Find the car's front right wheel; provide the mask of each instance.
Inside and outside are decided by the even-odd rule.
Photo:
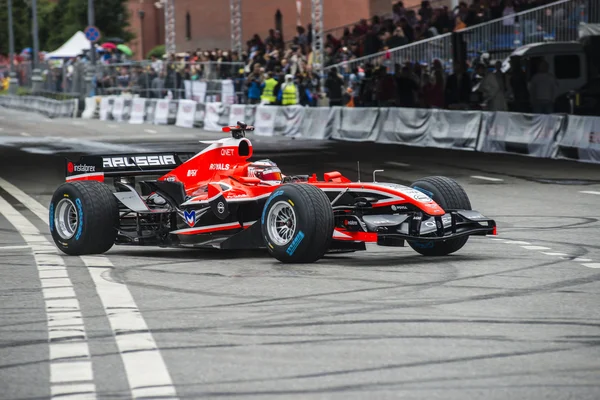
[[[311,263],[321,259],[330,246],[333,237],[334,223],[334,215],[327,195],[320,189],[309,184],[287,184],[277,188],[267,200],[261,218],[262,233],[266,247],[271,256],[284,263]]]

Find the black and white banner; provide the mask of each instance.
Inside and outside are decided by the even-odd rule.
[[[225,106],[223,103],[217,102],[207,103],[204,121],[204,129],[210,131],[216,132],[221,131],[224,126],[228,126],[229,122],[229,106]]]
[[[525,153],[534,157],[552,158],[556,154],[557,146],[556,142],[561,132],[564,117],[559,115],[522,114],[505,112],[483,112],[482,136],[478,146],[478,151],[493,153],[498,152],[503,153],[508,152]]]

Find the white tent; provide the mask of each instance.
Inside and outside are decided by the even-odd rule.
[[[86,37],[84,33],[80,31],[78,31],[65,43],[58,49],[53,52],[45,54],[45,59],[56,58],[69,58],[76,57],[82,54],[84,50],[88,50],[91,49],[91,43]]]

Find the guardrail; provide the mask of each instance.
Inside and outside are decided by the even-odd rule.
[[[506,16],[502,18],[466,28],[454,33],[466,42],[467,59],[471,61],[487,51],[494,58],[505,58],[515,49],[526,44],[548,41],[569,41],[578,39],[578,24],[593,21],[600,22],[600,3],[595,0],[584,1],[578,0],[560,0],[553,3],[530,10]],[[435,59],[439,59],[448,70],[452,70],[453,51],[452,38],[452,32],[386,51],[329,66],[325,70],[335,67],[341,71],[351,71],[355,68],[369,64],[376,66],[390,66],[407,61],[429,64]]]
[[[566,158],[582,161],[600,163],[600,117],[589,117],[558,114],[542,115],[501,112],[469,111],[455,111],[435,109],[314,107],[229,104],[218,102],[203,103],[190,100],[149,99],[127,96],[104,96],[85,99],[85,109],[81,116],[85,119],[101,119],[134,124],[149,123],[161,125],[173,124],[185,128],[201,128],[211,131],[220,131],[222,127],[235,124],[241,120],[256,127],[254,134],[261,136],[279,136],[409,145],[413,146],[458,149],[491,153],[511,153],[543,158]],[[32,99],[17,99],[13,96],[0,96],[0,105],[39,111]],[[73,110],[65,107],[65,116]]]

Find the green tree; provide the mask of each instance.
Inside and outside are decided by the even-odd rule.
[[[38,0],[38,29],[39,47],[41,51],[54,51],[78,31],[83,31],[88,24],[87,14],[88,0],[59,0],[55,3],[48,0]],[[127,42],[136,36],[128,31],[130,17],[127,5],[127,0],[95,0],[95,24],[100,30],[104,37],[119,37]],[[15,42],[15,50],[18,54],[23,48],[33,47],[32,28],[31,0],[13,0],[13,22]],[[7,0],[0,0],[0,54],[8,54],[9,47],[8,38],[8,19]]]

